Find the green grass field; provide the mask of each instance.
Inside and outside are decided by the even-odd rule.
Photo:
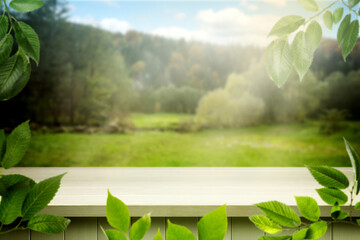
[[[140,131],[135,133],[123,135],[119,134],[73,134],[69,133],[51,134],[34,133],[30,149],[22,162],[22,166],[167,166],[282,166],[302,166],[306,164],[317,165],[350,166],[343,143],[342,136],[346,137],[356,145],[360,143],[360,123],[351,123],[347,129],[329,136],[319,134],[317,121],[304,124],[295,124],[271,126],[261,126],[238,129],[222,129],[191,133],[178,133],[170,131]]]
[[[175,128],[183,121],[190,120],[193,116],[194,115],[180,114],[170,114],[163,113],[159,114],[133,114],[129,117],[134,124],[137,129],[149,130],[154,129],[165,129],[170,130]]]

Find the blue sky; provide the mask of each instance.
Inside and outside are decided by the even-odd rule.
[[[292,14],[306,16],[312,15],[303,10],[296,0],[249,0],[207,1],[203,0],[193,1],[127,1],[105,0],[67,0],[71,10],[69,14],[70,19],[75,22],[97,26],[104,29],[115,32],[125,32],[131,29],[158,35],[177,39],[181,38],[221,44],[237,44],[263,46],[267,44],[271,39],[267,39],[266,36],[272,26],[280,17]],[[324,35],[328,37],[335,37],[335,31],[325,31]],[[319,4],[324,6],[329,3],[323,1]],[[322,23],[321,18],[318,22]]]

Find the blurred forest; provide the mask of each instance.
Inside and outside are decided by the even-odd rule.
[[[249,46],[235,45],[217,45],[179,40],[172,40],[130,30],[125,34],[114,34],[89,26],[72,23],[67,20],[67,6],[60,0],[47,0],[45,6],[33,13],[17,15],[17,17],[33,26],[39,35],[41,43],[40,67],[33,67],[33,72],[28,85],[19,96],[10,101],[0,103],[0,108],[3,115],[0,119],[0,127],[12,127],[27,119],[31,119],[33,124],[50,127],[69,126],[103,126],[115,121],[123,124],[130,113],[171,113],[192,114],[196,117],[190,121],[209,127],[234,127],[274,123],[301,122],[309,119],[346,118],[353,120],[360,120],[360,109],[357,105],[360,101],[360,42],[345,64],[335,40],[324,39],[316,54],[311,70],[300,84],[296,74],[292,74],[291,78],[282,89],[278,89],[267,76],[263,62],[264,49]]]

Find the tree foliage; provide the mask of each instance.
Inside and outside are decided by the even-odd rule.
[[[337,35],[338,46],[342,48],[342,56],[345,61],[354,48],[356,44],[359,33],[359,28],[358,13],[356,7],[359,1],[340,1],[343,6],[333,9],[333,6],[339,3],[339,0],[333,1],[323,8],[319,8],[316,0],[299,0],[300,5],[306,10],[316,14],[306,19],[300,16],[292,15],[286,16],[280,19],[273,27],[270,31],[269,36],[278,36],[268,47],[266,51],[266,65],[268,74],[278,87],[282,87],[287,81],[293,68],[297,71],[301,81],[309,69],[313,61],[315,49],[319,46],[322,35],[322,29],[318,22],[317,18],[322,16],[324,25],[331,31],[333,26],[341,22],[338,28]],[[290,46],[288,38],[291,35],[297,34],[296,35]],[[343,18],[344,7],[348,9],[349,13]],[[300,27],[307,30],[299,30]],[[351,20],[354,14],[355,19]]]

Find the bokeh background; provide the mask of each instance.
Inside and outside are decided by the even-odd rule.
[[[278,89],[266,74],[264,63],[265,47],[273,40],[266,35],[280,17],[291,14],[309,16],[296,1],[279,0],[203,1],[78,1],[46,0],[44,7],[30,14],[13,14],[34,27],[39,35],[41,43],[41,59],[38,68],[34,64],[31,79],[22,93],[10,101],[0,103],[1,114],[0,126],[9,131],[24,120],[31,119],[33,134],[30,149],[22,162],[22,166],[302,166],[306,164],[318,165],[350,166],[342,140],[343,135],[356,145],[360,144],[360,55],[360,42],[345,63],[335,40],[337,26],[332,30],[324,30],[323,38],[310,70],[301,83],[295,71],[283,88]],[[324,1],[320,4],[325,6],[328,2]]]

